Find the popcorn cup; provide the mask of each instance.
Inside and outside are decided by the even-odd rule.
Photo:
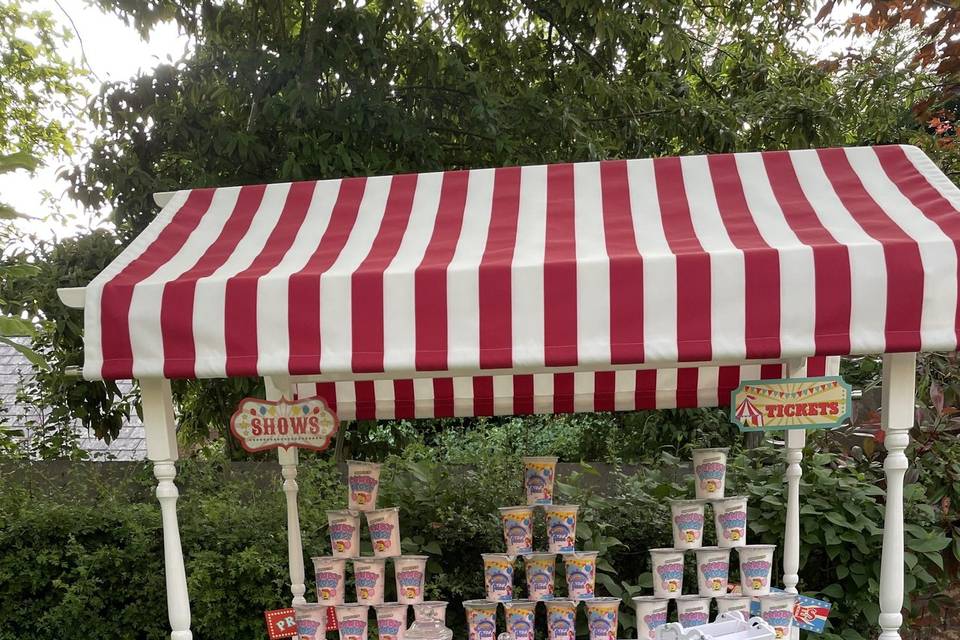
[[[327,511],[332,556],[340,558],[352,558],[360,555],[359,545],[360,523],[360,515],[358,511],[345,510],[341,511]]]
[[[746,527],[747,519],[747,497],[730,497],[712,502],[719,547],[724,548],[740,547],[747,544],[747,531]]]
[[[330,606],[344,604],[345,571],[346,559],[333,557],[313,557],[318,603]]]
[[[398,507],[392,507],[369,511],[365,514],[375,557],[393,557],[401,555]]]
[[[703,547],[695,551],[696,557],[699,596],[710,597],[726,594],[729,574],[729,562],[730,550],[717,547]]]
[[[618,631],[618,612],[621,598],[599,597],[585,601],[589,635],[590,640],[616,640]]]
[[[678,620],[684,629],[690,628],[707,624],[709,622],[710,604],[710,598],[706,598],[694,595],[686,595],[677,598]]]
[[[545,602],[547,622],[547,640],[575,640],[577,602],[569,599],[553,599]]]
[[[718,616],[728,612],[739,612],[743,614],[744,619],[750,619],[750,614],[751,598],[745,596],[727,595],[725,596],[719,596],[715,597],[718,609]]]
[[[536,601],[554,599],[554,587],[556,555],[552,553],[546,554],[537,553],[524,556],[525,574],[528,593],[528,599]]]
[[[398,556],[394,558],[395,578],[398,604],[417,604],[423,602],[423,596],[427,556]]]
[[[568,598],[575,600],[583,600],[593,598],[595,587],[597,552],[573,552],[563,556],[568,594]]]
[[[524,483],[528,505],[552,505],[556,464],[558,457],[523,457],[522,461],[524,466]]]
[[[549,553],[567,553],[575,550],[575,539],[578,509],[578,505],[548,505],[543,507],[546,513],[547,527],[548,547]]]
[[[674,547],[678,549],[694,549],[702,546],[705,517],[704,518],[705,500],[670,500],[671,507]]]
[[[536,602],[529,600],[516,600],[504,603],[507,632],[512,640],[534,640],[535,618]]]
[[[496,640],[497,616],[498,603],[490,600],[479,599],[466,601],[462,603],[465,609],[468,627],[468,640]]]
[[[445,625],[445,618],[446,608],[448,604],[446,601],[423,601],[425,602],[413,605],[415,621],[420,621],[437,620],[441,625]]]
[[[706,449],[696,449],[692,452],[694,472],[696,477],[695,487],[697,499],[703,499],[724,498],[728,448],[708,448]]]
[[[407,612],[408,606],[405,604],[391,604],[376,605],[375,609],[378,628],[378,635],[380,640],[403,640],[407,626]]]
[[[665,598],[659,598],[655,596],[641,596],[632,598],[636,610],[637,636],[638,640],[654,640],[656,629],[666,624],[669,604],[669,600]]]
[[[794,609],[797,599],[797,595],[783,592],[778,592],[759,597],[760,604],[761,618],[773,628],[777,640],[790,636],[794,621]]]
[[[347,481],[349,490],[348,497],[348,508],[352,510],[365,511],[371,511],[376,509],[376,504],[380,478],[381,464],[352,460],[347,462],[348,466]]]
[[[682,593],[685,555],[683,551],[670,548],[650,549],[651,561],[651,570],[653,577],[654,596],[660,598],[675,598]]]
[[[747,545],[738,548],[741,585],[741,591],[744,596],[756,597],[769,594],[771,586],[770,582],[771,578],[775,545]]]
[[[382,558],[355,558],[352,560],[354,573],[356,596],[356,602],[360,604],[369,605],[383,604],[384,600],[384,581],[386,560]]]
[[[502,525],[507,554],[514,555],[529,553],[533,552],[533,509],[529,506],[519,506],[515,507],[503,507],[499,509]]]
[[[323,640],[326,636],[327,612],[327,604],[301,604],[299,605],[294,605],[295,617],[298,635],[296,637],[300,640]]]
[[[369,607],[365,604],[345,604],[336,606],[336,611],[340,640],[367,640],[368,632],[368,613]],[[317,639],[325,637],[323,635],[319,635]]]
[[[512,600],[513,596],[514,557],[506,554],[481,554],[484,562],[484,577],[487,599],[500,602]]]

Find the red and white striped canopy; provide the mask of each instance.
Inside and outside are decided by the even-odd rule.
[[[532,373],[632,371],[614,375],[616,389],[640,368],[674,369],[684,363],[734,364],[810,356],[955,349],[958,343],[958,257],[960,192],[920,150],[904,145],[563,164],[178,191],[146,230],[86,288],[84,374],[90,379],[320,374],[328,381],[438,379],[433,388],[479,377],[519,375],[528,391]],[[595,378],[592,389],[611,386]]]

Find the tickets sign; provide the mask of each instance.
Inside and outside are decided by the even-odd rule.
[[[269,640],[278,640],[284,638],[296,637],[298,632],[295,616],[295,610],[291,608],[266,611],[265,616]]]
[[[831,428],[839,426],[851,415],[851,387],[838,376],[824,377],[798,378],[770,380],[744,381],[732,394],[730,420],[739,426],[742,431],[775,431],[793,429],[808,429]]]
[[[252,453],[282,447],[296,447],[321,451],[327,449],[339,426],[338,418],[322,398],[312,397],[307,399],[270,401],[252,398],[247,398],[242,401],[230,421],[231,432],[238,439],[245,450]]]

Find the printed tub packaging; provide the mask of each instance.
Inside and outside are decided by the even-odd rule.
[[[718,616],[728,612],[739,612],[743,614],[744,619],[750,619],[750,612],[751,598],[745,596],[728,595],[724,596],[719,596],[715,598],[717,603],[718,611]]]
[[[577,602],[569,599],[556,599],[545,602],[547,622],[547,640],[575,640]]]
[[[529,599],[536,601],[554,599],[554,588],[556,555],[552,553],[546,554],[537,553],[524,555],[525,576]]]
[[[673,531],[674,549],[693,549],[701,547],[703,543],[705,500],[670,500]]]
[[[468,600],[463,602],[468,626],[468,640],[496,640],[497,616],[498,603],[490,600],[480,599],[478,600]]]
[[[705,449],[696,449],[692,452],[695,481],[696,498],[701,499],[710,499],[723,498],[725,489],[725,479],[727,467],[727,448],[709,448]]]
[[[791,633],[790,629],[794,623],[794,609],[797,598],[795,594],[778,592],[759,597],[760,604],[761,618],[773,628],[777,640],[789,637]]]
[[[324,640],[326,636],[327,610],[327,604],[304,604],[300,605],[294,605],[295,615],[298,633],[296,637],[300,640]]]
[[[365,511],[375,511],[380,479],[381,464],[359,461],[348,461],[347,483],[348,487],[348,508],[352,510]]]
[[[685,629],[707,624],[709,621],[710,605],[711,599],[693,595],[677,597],[678,621]]]
[[[352,560],[354,574],[356,597],[356,602],[365,605],[375,605],[384,603],[384,591],[385,559],[379,558],[356,558]]]
[[[507,632],[512,640],[534,640],[534,628],[536,605],[536,601],[526,600],[516,600],[504,603],[506,626]]]
[[[653,578],[654,596],[661,598],[674,598],[682,594],[685,555],[683,551],[670,548],[650,549],[651,561],[651,570]]]
[[[524,484],[528,505],[547,505],[552,504],[557,457],[523,457],[522,461],[524,468]]]
[[[738,548],[741,586],[742,595],[752,597],[762,596],[770,593],[771,583],[770,585],[775,545],[747,545]]]
[[[747,522],[747,497],[730,497],[721,500],[713,501],[712,504],[719,548],[726,548],[739,547],[747,544],[746,526]]]
[[[338,624],[340,640],[367,640],[368,634],[368,619],[369,607],[365,604],[344,604],[336,606],[336,613]],[[317,638],[325,637],[322,635]]]
[[[399,556],[394,559],[395,578],[398,604],[417,604],[423,601],[427,556]]]
[[[375,557],[393,557],[401,555],[399,523],[399,511],[397,507],[369,511],[365,513]]]
[[[405,604],[392,604],[386,604],[376,605],[375,609],[378,628],[378,635],[380,640],[403,640],[407,626],[407,612],[408,606]]]
[[[595,587],[597,552],[574,552],[563,555],[568,598],[575,600],[583,600],[593,598]]]
[[[585,606],[590,640],[616,640],[618,631],[618,611],[621,600],[619,598],[602,597],[585,600]]]
[[[546,518],[546,522],[548,542],[548,552],[553,553],[567,553],[575,550],[575,542],[578,505],[548,505],[544,507]]]
[[[517,506],[515,507],[503,507],[499,509],[506,549],[506,553],[510,555],[519,555],[533,552],[533,509],[529,506]]]
[[[654,640],[657,629],[666,624],[669,604],[669,599],[652,596],[641,596],[633,598],[636,614],[638,640]]]
[[[488,600],[499,601],[508,601],[513,599],[513,587],[514,557],[506,554],[481,554],[484,564],[484,580]]]
[[[345,510],[341,511],[327,511],[332,556],[340,558],[350,558],[359,556],[360,513],[356,511]]]
[[[704,547],[696,550],[695,549],[698,581],[698,591],[700,596],[713,597],[726,594],[728,582],[730,550],[717,547]]]
[[[314,564],[318,603],[332,606],[344,603],[344,592],[346,559],[335,557],[312,557],[313,564]]]

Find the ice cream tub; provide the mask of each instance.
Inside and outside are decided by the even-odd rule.
[[[382,558],[356,558],[352,560],[354,574],[356,597],[357,604],[374,605],[384,603],[384,581],[386,560]]]
[[[314,568],[318,603],[332,606],[344,603],[344,595],[346,558],[328,557],[312,557]]]
[[[347,462],[348,468],[347,474],[348,494],[348,508],[352,510],[365,511],[371,511],[376,509],[376,505],[380,481],[381,465],[376,463],[352,460]]]
[[[670,548],[650,549],[651,563],[651,569],[653,580],[654,596],[662,598],[674,598],[682,594],[685,555],[683,551]]]
[[[504,603],[506,626],[507,632],[512,640],[534,640],[536,602],[531,600],[515,600]]]
[[[697,499],[710,499],[723,498],[725,490],[725,479],[727,468],[727,456],[729,449],[725,448],[706,448],[693,450],[692,454],[695,479],[695,490]]]
[[[696,558],[698,582],[698,591],[700,596],[709,597],[726,594],[729,574],[729,564],[730,550],[717,547],[704,547],[695,550]]]
[[[718,610],[718,616],[724,613],[737,611],[743,613],[745,620],[750,618],[751,597],[733,595],[715,596]]]
[[[711,599],[694,595],[685,595],[677,598],[678,620],[681,625],[686,629],[707,624],[709,622],[710,604]]]
[[[369,511],[365,513],[375,557],[393,557],[401,555],[399,523],[399,509],[395,507],[387,508]]]
[[[397,601],[402,604],[416,604],[423,601],[427,556],[414,556],[399,556],[394,558],[394,569],[397,594]]]
[[[294,605],[295,618],[298,632],[297,638],[300,640],[322,640],[326,637],[327,609],[327,604],[301,604],[299,605]]]
[[[535,553],[524,556],[525,575],[529,599],[534,601],[549,600],[554,597],[554,590],[556,555],[551,553],[547,554]]]
[[[724,548],[739,547],[747,544],[747,497],[730,497],[712,502],[717,538],[719,547]]]
[[[403,640],[407,626],[407,620],[408,606],[405,604],[392,604],[385,604],[375,605],[375,609],[378,628],[378,635],[380,640]]]
[[[332,556],[340,558],[350,558],[359,556],[360,513],[352,510],[344,510],[340,511],[327,511]]]
[[[790,636],[790,630],[794,623],[794,610],[797,599],[797,595],[783,592],[777,592],[759,597],[760,605],[760,617],[773,628],[777,640]]]
[[[553,553],[567,553],[575,550],[575,545],[578,505],[548,505],[544,506],[546,516],[546,524],[548,543],[548,552]]]
[[[618,614],[621,598],[603,597],[597,597],[585,601],[585,606],[590,640],[616,640],[618,629]]]
[[[666,624],[669,604],[669,599],[652,596],[641,596],[632,598],[636,611],[637,635],[638,640],[654,640],[658,628]]]
[[[515,555],[530,553],[533,551],[533,509],[529,506],[516,506],[514,507],[503,507],[499,509],[506,549],[506,554]]]
[[[368,636],[368,613],[369,607],[365,604],[344,604],[336,606],[336,611],[340,640],[366,640]],[[324,634],[317,637],[323,638]]]
[[[465,609],[468,627],[468,640],[496,640],[498,602],[482,599],[477,600],[467,600],[462,603]]]
[[[506,554],[481,554],[484,564],[484,580],[488,600],[499,601],[510,601],[513,597],[514,557]]]
[[[558,458],[554,457],[523,457],[522,461],[524,468],[524,485],[528,505],[545,505],[552,504],[556,466]]]
[[[575,600],[584,600],[594,597],[595,587],[597,552],[574,552],[563,555],[568,598]]]
[[[741,591],[744,596],[756,597],[770,594],[774,550],[776,545],[747,545],[738,548],[741,587]]]
[[[703,542],[705,500],[670,500],[673,532],[674,547],[678,549],[692,549],[701,547]]]
[[[547,625],[547,640],[575,640],[577,602],[569,599],[556,599],[545,602]]]

